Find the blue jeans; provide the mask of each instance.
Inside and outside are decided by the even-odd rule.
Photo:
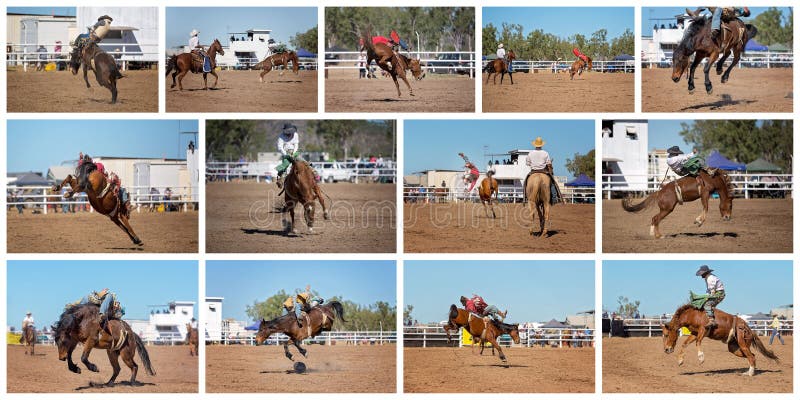
[[[399,42],[400,47],[404,50],[407,51],[409,50],[407,43],[404,40],[400,39]]]
[[[721,23],[722,7],[717,7],[714,11],[712,15],[712,30],[719,30],[721,25]]]
[[[774,338],[777,336],[782,346],[783,345],[785,344],[783,339],[778,329],[774,328],[773,327],[771,334],[769,344],[772,345]]]

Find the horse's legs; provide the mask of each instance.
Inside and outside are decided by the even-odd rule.
[[[95,372],[100,372],[96,365],[90,362],[88,358],[95,344],[95,338],[89,338],[84,344],[84,349],[81,355],[81,361],[90,371]]]
[[[401,79],[405,82],[405,83],[410,92],[409,94],[410,96],[414,96],[413,90],[406,76],[405,72],[404,70],[402,74],[400,74]],[[399,88],[398,91],[399,93]]]
[[[212,70],[210,73],[215,77],[215,81],[212,87],[212,88],[216,88],[218,81],[218,76],[215,71]]]
[[[301,347],[300,345],[300,341],[292,341],[294,345],[301,354],[305,357],[306,357],[307,350]]]
[[[701,192],[700,201],[701,199],[702,209],[700,215],[695,219],[695,223],[698,227],[702,226],[706,219],[708,210],[708,203],[710,195],[709,191],[702,186],[698,188]]]
[[[324,197],[318,184],[314,186],[314,191],[317,198],[323,210],[323,216],[325,220],[326,220],[330,219],[329,212],[326,206],[325,202]]]
[[[700,56],[696,54],[694,60],[691,65],[689,70],[688,83],[688,89],[691,94],[694,90],[695,88],[694,81],[694,77],[697,66],[701,63],[703,57]]]
[[[182,81],[186,74],[187,74],[188,70],[182,70],[178,75],[178,82],[179,90],[182,91],[183,89],[182,85]]]
[[[122,357],[123,362],[128,366],[131,371],[131,375],[130,382],[131,385],[137,385],[136,377],[138,372],[138,366],[134,359],[136,346],[132,344],[122,349],[120,353]]]
[[[313,233],[314,212],[314,206],[313,208],[314,202],[312,201],[303,205],[304,215],[305,220],[310,233]]]
[[[713,88],[709,74],[710,70],[712,66],[719,56],[719,49],[714,49],[709,56],[708,62],[703,69],[705,81],[705,87],[708,94],[712,94]]]
[[[727,59],[730,53],[730,49],[723,54],[720,54],[720,56],[716,64],[715,70],[717,75],[721,75],[723,71],[724,63]]]
[[[118,375],[121,369],[119,363],[119,352],[108,349],[107,353],[109,361],[112,367],[112,375],[106,384],[106,386],[113,386]]]
[[[652,217],[650,229],[650,235],[656,238],[662,238],[662,235],[660,234],[659,225],[660,221],[668,215],[674,210],[675,204],[674,202],[673,204],[660,207],[659,213]]]
[[[734,57],[731,63],[731,64],[726,70],[721,79],[721,83],[726,83],[728,80],[731,72],[734,67],[739,63],[740,59],[741,52],[737,50],[735,51],[734,52]]]
[[[288,359],[293,361],[293,357],[291,353],[289,352],[288,348],[289,340],[287,340],[284,344],[285,355]]]
[[[509,75],[510,81],[512,85],[514,84],[513,81],[513,73],[509,73]]]
[[[79,366],[73,362],[72,357],[73,352],[76,348],[76,344],[72,344],[69,349],[67,353],[67,358],[68,368],[71,372],[79,374],[81,373],[81,370]]]
[[[268,71],[265,69],[261,71],[259,75],[259,82],[262,83],[263,83],[263,78],[264,76]]]
[[[174,88],[176,85],[176,77],[180,71],[176,68],[174,72],[172,74],[172,83],[170,87],[170,88]]]
[[[687,338],[681,346],[678,353],[678,366],[683,365],[684,361],[684,355],[686,347],[691,343],[695,341],[696,341],[697,337],[693,335],[691,335],[687,337]]]
[[[290,232],[293,234],[297,234],[295,222],[295,203],[292,203],[290,209],[289,207],[290,218],[291,216]]]
[[[696,340],[697,356],[700,364],[703,364],[704,360],[704,353],[702,350],[701,343],[702,345],[702,339],[704,338],[705,334],[705,327],[701,326],[698,331],[697,335],[696,336]]]
[[[86,64],[84,63],[82,66],[84,81],[85,79],[86,86],[87,88],[91,88],[88,78],[88,68]]]
[[[127,234],[134,244],[139,245],[143,245],[143,243],[138,237],[130,225],[128,219],[123,215],[118,214],[116,218],[111,218],[114,223],[123,230]],[[126,207],[123,203],[118,207]],[[122,212],[118,210],[118,213]]]
[[[492,72],[491,71],[487,71],[487,75],[485,84],[488,84],[488,81],[492,74]]]
[[[548,195],[548,198],[543,203],[543,207],[545,226],[543,226],[542,236],[546,236],[547,233],[551,228],[550,207],[551,209],[550,199]]]
[[[116,82],[116,78],[112,76],[110,79],[110,89],[112,96],[112,98],[111,103],[116,105],[118,92]]]
[[[207,75],[208,73],[203,72],[204,90],[208,90],[207,79]]]
[[[393,72],[390,72],[391,75],[394,82],[395,83],[398,95],[398,97],[401,97],[401,93],[399,87],[399,83],[397,79],[397,74]]]

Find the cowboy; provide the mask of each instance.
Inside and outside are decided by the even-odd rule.
[[[120,320],[125,313],[124,309],[119,302],[115,293],[110,292],[108,288],[105,288],[98,292],[94,291],[77,301],[66,306],[89,304],[97,305],[100,309],[99,323],[102,329],[111,334],[107,327],[107,321],[113,319]]]
[[[507,67],[507,71],[510,73],[512,72],[512,68],[511,61],[507,58],[506,54],[506,50],[504,49],[504,45],[501,43],[498,44],[498,50],[497,48],[496,55],[497,59],[501,59],[505,62]]]
[[[115,172],[107,173],[102,162],[94,162],[92,158],[87,154],[79,152],[78,163],[78,169],[85,163],[90,163],[94,164],[99,172],[100,172],[108,179],[109,183],[114,189],[122,202],[126,207],[130,208],[130,202],[129,195],[126,189],[123,188],[121,184],[121,180]],[[106,188],[101,189],[105,190]]]
[[[561,198],[561,194],[553,176],[553,171],[552,160],[548,152],[543,149],[545,142],[540,136],[530,143],[534,146],[534,150],[528,153],[526,157],[526,164],[531,170],[528,176],[534,173],[546,173],[550,179],[551,204],[559,203]],[[527,177],[526,179],[526,186],[527,184]]]
[[[203,72],[211,72],[211,61],[202,45],[200,44],[199,35],[199,30],[193,29],[190,33],[189,46],[189,51],[198,54],[202,57],[203,61]]]
[[[704,10],[708,10],[712,12],[711,35],[712,40],[718,43],[718,39],[720,35],[721,21],[729,22],[734,20],[739,17],[750,17],[750,11],[748,7],[701,7],[696,10],[695,14]]]
[[[79,34],[73,43],[73,45],[78,53],[89,43],[96,43],[101,41],[108,33],[110,31],[111,23],[113,19],[107,15],[104,15],[99,17],[96,23],[92,27],[87,27],[88,33]]]
[[[490,317],[492,320],[504,321],[508,311],[502,312],[494,305],[488,305],[481,296],[473,293],[472,299],[461,295],[460,301],[466,310],[483,318],[486,323]]]
[[[401,39],[395,30],[392,30],[390,34],[390,41],[389,41],[392,48],[396,51],[398,47],[406,51],[409,51],[409,47],[406,42]]]
[[[276,167],[278,174],[276,181],[278,188],[283,188],[283,176],[290,165],[293,158],[299,157],[299,134],[296,127],[289,123],[284,123],[282,129],[282,130],[277,139],[277,148],[281,155],[281,164]]]
[[[31,312],[27,311],[26,313],[26,317],[23,319],[22,324],[22,328],[23,332],[28,326],[34,327],[35,326],[35,322]]]
[[[300,305],[301,317],[313,308],[323,303],[324,299],[312,293],[311,290],[310,285],[306,285],[305,292],[297,293],[294,297],[290,296],[284,301],[283,305],[288,314],[294,316],[299,329],[303,327],[301,320],[297,315],[295,311],[295,304]]]
[[[671,170],[680,176],[684,176],[688,175],[696,178],[701,170],[705,170],[709,175],[713,176],[715,171],[714,169],[708,169],[703,163],[703,159],[699,157],[696,149],[693,149],[691,153],[685,155],[678,146],[673,146],[666,150],[668,154],[667,164]]]
[[[480,173],[478,169],[468,158],[464,153],[458,153],[461,158],[465,161],[465,166],[466,170],[464,176],[465,182],[470,183],[469,188],[465,191],[468,193],[472,191],[476,184],[480,176]]]
[[[701,265],[695,274],[705,280],[706,284],[706,290],[708,297],[704,303],[703,308],[707,313],[709,321],[705,328],[710,329],[717,326],[714,315],[714,308],[725,299],[725,294],[724,286],[721,280],[711,272],[715,271],[706,265]]]

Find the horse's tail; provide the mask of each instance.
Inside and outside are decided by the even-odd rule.
[[[139,353],[140,357],[145,368],[147,373],[151,376],[155,376],[156,374],[152,367],[148,352],[142,339],[136,333],[131,330],[130,332],[133,336],[135,340],[137,349]]]
[[[169,57],[166,63],[166,68],[165,77],[168,76],[171,71],[174,70],[177,72],[177,55],[172,55],[174,56]]]
[[[622,201],[622,206],[625,211],[630,212],[639,212],[646,209],[651,206],[654,201],[655,201],[657,192],[652,194],[651,194],[644,200],[636,204],[632,204],[633,199],[629,198],[624,198]]]
[[[772,351],[766,347],[756,334],[753,334],[753,343],[762,355],[770,359],[775,361],[779,361],[779,357]]]
[[[288,59],[292,61],[292,65],[293,65],[292,69],[295,74],[299,73],[299,60],[296,52],[294,51],[290,51],[287,56]]]
[[[334,311],[335,317],[339,319],[343,322],[347,322],[344,318],[344,309],[342,304],[338,301],[333,301],[332,300],[331,305]]]

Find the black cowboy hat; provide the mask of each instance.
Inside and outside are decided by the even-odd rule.
[[[669,155],[677,155],[684,154],[678,146],[673,146],[666,150]]]
[[[105,20],[103,19],[108,19],[108,20],[113,22],[113,20],[110,16],[106,15],[105,15],[98,17],[98,21]]]
[[[295,126],[292,124],[288,123],[284,123],[283,125],[282,132],[285,134],[291,134],[296,132],[297,130],[296,126]]]
[[[703,266],[700,266],[696,273],[696,276],[702,276],[706,274],[706,273],[710,273],[714,271],[715,270],[711,269],[706,265],[701,265]]]

